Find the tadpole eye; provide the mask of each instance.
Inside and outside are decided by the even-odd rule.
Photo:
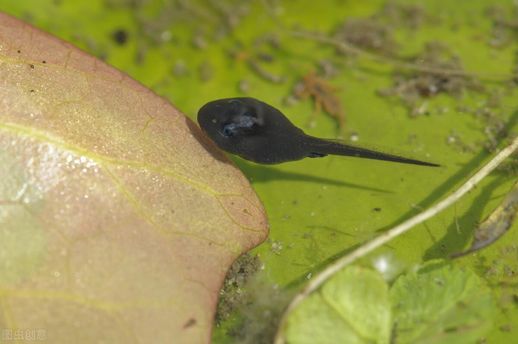
[[[232,119],[232,122],[223,125],[221,132],[223,136],[227,137],[231,137],[239,135],[248,135],[253,129],[255,125],[255,118],[253,117],[241,115]]]
[[[233,123],[231,123],[223,126],[223,130],[222,131],[224,136],[227,137],[231,137],[235,135],[236,127],[237,126]]]

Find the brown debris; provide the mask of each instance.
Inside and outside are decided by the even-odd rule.
[[[314,72],[312,71],[302,77],[302,79],[295,85],[294,94],[296,98],[303,100],[311,98],[314,103],[315,108],[311,118],[310,123],[315,120],[315,116],[323,110],[329,115],[336,120],[340,134],[344,134],[345,124],[345,114],[339,98],[336,94],[338,89],[331,84],[326,80],[320,77]]]
[[[340,41],[343,41],[357,48],[360,48],[368,51],[391,55],[397,46],[392,36],[392,31],[389,26],[384,25],[372,19],[349,19],[335,31],[334,38]]]
[[[383,96],[395,96],[399,98],[410,111],[411,116],[417,116],[426,112],[426,99],[431,98],[439,94],[446,94],[455,97],[461,97],[466,90],[471,90],[482,91],[482,86],[474,78],[467,75],[463,75],[463,68],[460,59],[456,56],[450,53],[444,45],[436,42],[427,43],[422,53],[411,59],[411,63],[418,65],[423,66],[423,70],[397,70],[394,75],[394,85],[387,89],[380,90],[379,94]]]
[[[394,1],[387,1],[387,2],[379,13],[375,15],[375,18],[378,19],[390,22],[391,24],[404,26],[414,30],[419,28],[425,21],[429,20],[428,16],[424,9],[422,5],[416,4],[401,4]]]
[[[489,46],[498,49],[507,47],[516,39],[516,35],[514,33],[518,28],[518,21],[514,20],[514,15],[510,18],[508,9],[502,6],[494,5],[487,7],[484,14],[492,21],[492,26],[488,41],[487,42]]]

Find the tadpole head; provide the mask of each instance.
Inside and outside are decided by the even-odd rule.
[[[263,122],[257,107],[253,99],[249,98],[231,98],[212,101],[202,106],[198,113],[197,119],[200,126],[205,133],[222,148],[225,149],[227,144],[233,143],[245,137],[255,134]]]

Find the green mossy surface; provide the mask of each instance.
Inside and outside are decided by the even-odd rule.
[[[385,229],[407,218],[449,194],[490,158],[485,142],[501,147],[507,140],[506,135],[492,135],[494,129],[503,124],[509,133],[513,133],[518,115],[516,87],[512,82],[495,80],[512,79],[518,43],[513,14],[518,10],[512,1],[502,1],[496,6],[489,0],[457,2],[400,0],[389,3],[397,12],[389,12],[386,1],[267,1],[223,1],[93,0],[89,1],[29,0],[3,0],[0,9],[81,47],[127,73],[169,100],[193,120],[200,105],[212,99],[239,96],[254,96],[279,108],[293,121],[311,135],[334,138],[338,135],[335,120],[323,111],[315,116],[314,126],[306,126],[316,106],[311,99],[302,99],[289,106],[287,100],[300,80],[312,72],[320,73],[319,61],[327,60],[337,72],[324,80],[335,89],[330,93],[342,103],[346,121],[345,139],[358,138],[356,144],[379,147],[389,151],[442,164],[439,169],[339,157],[305,160],[274,166],[259,166],[236,158],[235,162],[250,180],[265,205],[271,226],[270,240],[253,251],[263,260],[266,279],[281,286],[299,287],[310,273],[314,274],[334,257],[350,250]],[[370,51],[383,59],[338,54],[335,47],[293,36],[292,32],[315,32],[328,36],[345,22],[357,19],[369,20],[389,29],[393,45],[390,58],[401,62],[410,61],[431,42],[438,42],[457,58],[464,71],[484,76],[478,79],[483,89],[461,89],[458,95],[444,94],[416,100],[423,113],[413,117],[409,105],[396,96],[380,96],[378,91],[393,87],[396,67],[384,52]],[[477,224],[500,203],[516,177],[513,169],[497,170],[454,206],[395,240],[362,262],[367,265],[381,257],[390,256],[390,263],[400,271],[433,258],[444,258],[467,247]],[[480,253],[455,261],[454,265],[470,267],[489,283],[498,301],[493,328],[486,337],[488,342],[507,342],[516,337],[518,319],[517,296],[518,234],[514,226],[501,240]],[[214,332],[218,342],[232,342],[223,326]],[[117,29],[127,32],[127,42],[120,44],[112,36]],[[409,17],[396,17],[402,8],[418,8]],[[249,65],[255,60],[265,72],[261,75]],[[281,77],[283,82],[271,82],[271,77]],[[263,43],[275,37],[276,44]]]

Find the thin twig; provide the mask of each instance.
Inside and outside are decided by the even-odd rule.
[[[472,77],[488,81],[503,82],[509,81],[513,78],[507,75],[484,74],[480,73],[472,73],[460,70],[440,68],[416,64],[414,63],[401,61],[400,59],[375,54],[342,41],[318,34],[299,31],[288,31],[292,36],[306,39],[334,46],[344,51],[349,53],[363,56],[375,61],[389,63],[398,68],[434,74],[442,74],[452,76]]]
[[[458,189],[452,194],[434,206],[423,212],[413,217],[382,234],[334,262],[310,281],[305,288],[296,295],[289,304],[282,317],[279,325],[275,340],[275,344],[280,344],[284,343],[283,332],[289,314],[311,293],[317,289],[328,279],[336,273],[359,258],[364,256],[369,253],[409,230],[413,227],[427,220],[453,204],[472,189],[485,177],[503,162],[508,157],[518,149],[518,136],[511,144],[501,151]]]

